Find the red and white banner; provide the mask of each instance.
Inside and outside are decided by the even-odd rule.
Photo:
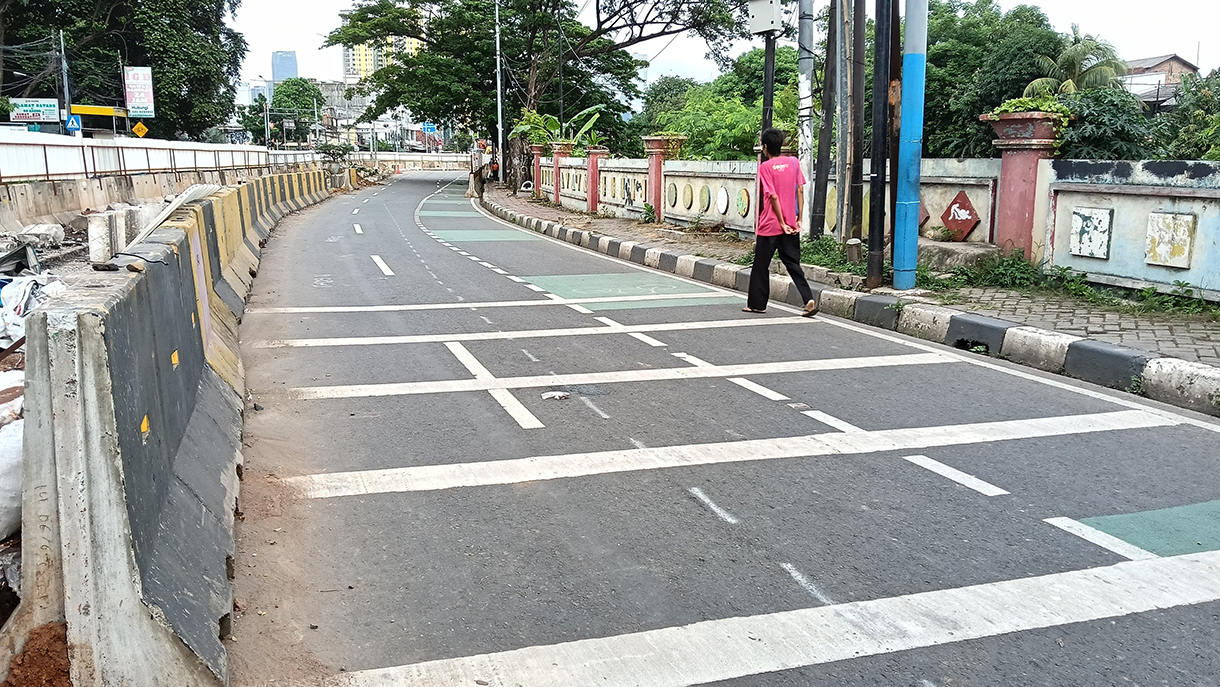
[[[155,118],[153,86],[151,67],[124,67],[124,77],[128,118]]]

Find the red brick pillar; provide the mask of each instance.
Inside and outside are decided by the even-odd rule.
[[[533,197],[540,198],[542,194],[541,187],[542,178],[541,177],[541,158],[547,146],[539,144],[531,144],[530,148],[533,155]]]
[[[598,209],[600,189],[600,161],[608,156],[608,148],[590,145],[587,149],[587,176],[588,180],[587,197],[587,211],[592,214],[597,213]]]
[[[553,168],[554,176],[553,180],[554,198],[554,202],[557,206],[561,205],[561,179],[560,164],[561,160],[571,155],[574,145],[572,142],[552,142],[551,146],[553,154]]]
[[[998,137],[994,145],[1002,151],[1002,163],[997,202],[995,236],[995,243],[1006,251],[1022,249],[1026,258],[1033,259],[1035,202],[1039,161],[1053,157],[1058,136],[1056,126],[1060,115],[1041,112],[1026,112],[997,115],[984,115],[981,119],[992,124]]]
[[[643,138],[648,159],[648,177],[645,201],[654,208],[656,222],[660,224],[663,220],[664,181],[663,166],[666,155],[666,150],[668,138],[661,136],[648,136]]]

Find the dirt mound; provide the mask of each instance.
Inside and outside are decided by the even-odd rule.
[[[32,630],[21,653],[13,657],[10,663],[8,678],[0,687],[70,687],[68,650],[66,636],[66,623],[48,623]]]

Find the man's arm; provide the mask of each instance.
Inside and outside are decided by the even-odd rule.
[[[776,195],[770,194],[772,195],[768,195],[768,206],[775,215],[776,216],[781,227],[785,233],[789,233],[788,228],[783,216],[782,209],[779,199]]]
[[[805,200],[804,185],[800,185],[797,189],[796,223],[798,230],[801,225],[801,221],[805,204]]]

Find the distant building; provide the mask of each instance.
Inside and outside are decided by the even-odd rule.
[[[1185,75],[1197,75],[1200,68],[1175,54],[1126,61],[1128,72],[1123,81],[1127,90],[1139,97],[1154,112],[1176,106],[1176,95],[1177,87]]]
[[[388,64],[392,63],[394,54],[401,53],[413,55],[419,52],[423,44],[418,38],[394,37],[381,42],[363,44],[350,47],[344,46],[343,53],[343,72],[345,79],[356,81],[366,78]],[[347,15],[341,15],[343,22],[347,22]]]
[[[268,87],[265,85],[261,86],[249,86],[249,95],[250,103],[252,104],[257,101],[260,96],[269,100],[270,97]]]
[[[298,77],[298,69],[295,51],[277,51],[272,53],[272,82],[280,82],[292,78]]]
[[[251,87],[248,82],[238,82],[236,86],[235,104],[239,106],[249,106],[252,102]]]

